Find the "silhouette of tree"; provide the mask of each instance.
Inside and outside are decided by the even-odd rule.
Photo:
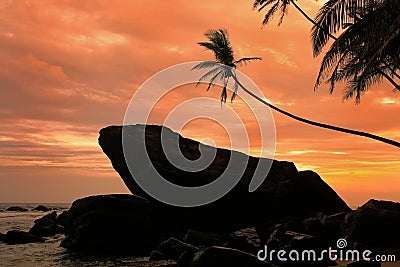
[[[270,6],[263,20],[264,25],[268,23],[279,10],[281,15],[278,25],[282,23],[284,17],[287,13],[290,3],[309,21],[313,24],[312,31],[312,40],[314,57],[318,56],[329,39],[333,39],[334,43],[323,59],[314,88],[315,91],[323,81],[331,86],[329,92],[332,93],[337,82],[346,81],[346,87],[344,91],[343,99],[355,98],[356,103],[360,102],[361,95],[372,85],[381,82],[383,77],[394,86],[395,91],[400,90],[399,79],[399,42],[399,6],[396,0],[330,0],[323,5],[314,21],[292,0],[254,0],[253,7],[261,11]],[[338,38],[333,35],[339,32],[343,32]]]
[[[214,85],[215,81],[219,79],[224,84],[221,94],[221,102],[226,102],[227,96],[227,86],[230,79],[234,81],[233,92],[231,99],[233,101],[237,93],[239,87],[245,92],[256,99],[260,102],[280,113],[298,121],[319,127],[336,131],[369,138],[385,143],[398,147],[400,147],[400,143],[389,139],[368,133],[330,125],[309,120],[295,115],[276,107],[260,97],[256,95],[241,84],[236,75],[235,70],[237,66],[254,60],[262,60],[258,57],[248,57],[237,60],[235,59],[233,49],[230,43],[226,29],[218,29],[216,30],[210,30],[204,34],[209,40],[209,42],[199,42],[198,44],[213,52],[215,57],[216,61],[205,61],[196,65],[193,69],[211,69],[199,79],[197,85],[208,78],[209,78],[207,90],[208,90]]]
[[[381,82],[384,77],[394,86],[395,91],[400,90],[400,86],[396,80],[400,78],[398,72],[400,65],[400,6],[397,0],[386,0],[382,1],[370,0],[359,1],[353,0],[329,0],[320,10],[316,18],[319,27],[313,26],[312,31],[312,38],[314,55],[318,57],[329,38],[328,34],[343,31],[341,35],[335,40],[323,58],[315,86],[315,90],[325,79],[330,85],[330,92],[332,93],[337,82],[346,81],[346,85],[343,97],[346,100],[354,97],[358,104],[361,96],[371,85]]]

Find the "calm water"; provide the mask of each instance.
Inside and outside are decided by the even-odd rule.
[[[47,239],[45,243],[37,243],[18,245],[8,245],[0,242],[0,267],[13,266],[39,266],[43,267],[54,266],[137,266],[143,267],[150,266],[146,258],[122,257],[98,257],[69,253],[66,249],[59,247],[61,240],[65,237],[62,235],[57,235]],[[13,229],[28,231],[32,227],[34,220],[41,217],[48,212],[41,212],[31,211],[25,212],[8,212],[3,210],[11,206],[18,206],[26,208],[30,210],[40,204],[26,204],[2,203],[0,206],[0,232],[3,233]],[[69,208],[70,204],[44,204],[46,207],[55,208],[58,214]]]

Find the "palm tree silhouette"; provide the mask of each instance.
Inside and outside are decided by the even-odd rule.
[[[253,7],[261,11],[270,6],[263,20],[263,25],[268,24],[279,10],[281,16],[277,25],[281,25],[291,3],[313,26],[311,35],[314,57],[318,56],[330,38],[334,40],[334,42],[324,58],[314,87],[315,91],[323,81],[330,85],[329,93],[332,93],[337,82],[344,80],[348,81],[343,97],[344,101],[354,96],[356,104],[360,102],[361,94],[367,90],[371,85],[379,82],[384,78],[393,85],[395,91],[400,90],[400,84],[394,79],[400,79],[400,75],[396,72],[399,68],[399,31],[400,25],[398,0],[387,0],[383,1],[369,0],[328,0],[319,11],[315,19],[310,18],[297,4],[295,0],[254,0]],[[333,35],[346,28],[350,28],[337,38]],[[380,9],[381,12],[370,12],[374,9]],[[371,36],[371,29],[374,30],[375,35]]]
[[[357,1],[353,0],[329,0],[320,10],[316,18],[319,27],[313,26],[312,31],[312,40],[314,56],[318,56],[329,39],[328,34],[335,33],[340,30],[344,30],[342,34],[335,40],[323,58],[315,86],[315,90],[323,80],[330,84],[330,92],[333,92],[336,83],[345,80],[347,81],[344,93],[344,99],[355,97],[356,103],[359,103],[361,95],[373,84],[378,83],[384,78],[394,86],[395,91],[400,90],[400,86],[395,79],[400,79],[400,75],[396,72],[400,67],[400,7],[397,0],[376,1],[372,0]]]
[[[196,65],[193,69],[211,68],[211,70],[199,78],[197,85],[206,79],[210,77],[207,89],[208,90],[213,86],[215,81],[218,79],[222,81],[224,86],[221,95],[221,102],[226,102],[227,96],[227,86],[230,79],[234,80],[234,87],[231,99],[233,101],[237,93],[239,87],[245,92],[267,106],[278,112],[298,121],[319,127],[336,131],[369,138],[398,147],[400,147],[400,143],[383,137],[360,131],[343,128],[313,121],[294,115],[275,106],[258,96],[246,88],[238,79],[235,73],[236,66],[242,64],[255,60],[262,60],[258,57],[247,57],[236,60],[234,56],[233,49],[230,43],[226,29],[218,29],[216,30],[210,30],[204,34],[209,40],[209,42],[199,42],[198,44],[213,52],[215,57],[216,61],[205,61]]]

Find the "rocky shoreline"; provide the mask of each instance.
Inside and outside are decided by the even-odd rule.
[[[54,210],[37,220],[29,232],[15,231],[0,235],[0,240],[10,244],[29,242],[44,242],[46,237],[61,233],[66,236],[61,245],[69,250],[98,255],[148,256],[152,266],[207,267],[222,266],[381,266],[379,262],[356,262],[340,265],[326,255],[319,261],[283,261],[275,257],[261,261],[259,256],[266,256],[266,250],[302,251],[313,250],[318,253],[327,248],[350,250],[371,251],[372,255],[394,255],[400,261],[400,203],[385,201],[371,200],[355,210],[350,209],[342,199],[313,171],[298,171],[293,163],[273,160],[271,170],[262,185],[253,194],[247,191],[255,167],[260,159],[251,157],[241,180],[233,190],[217,201],[203,206],[186,208],[171,206],[160,202],[148,195],[136,184],[127,167],[122,150],[122,126],[111,126],[100,130],[99,144],[133,195],[120,194],[91,196],[76,200],[69,210],[58,215]],[[160,139],[161,126],[150,126],[136,125],[127,127],[134,147],[135,142],[142,142],[139,132],[146,128],[145,142],[149,149],[149,156],[156,169],[168,180],[176,184],[186,186],[197,186],[209,183],[218,177],[235,151],[217,149],[216,157],[208,168],[198,173],[178,170],[168,162],[162,150]],[[190,160],[199,156],[199,142],[178,136],[182,154]],[[167,128],[169,135],[178,135]]]

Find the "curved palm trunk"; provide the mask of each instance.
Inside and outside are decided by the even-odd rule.
[[[300,13],[310,22],[317,27],[323,30],[321,26],[318,24],[310,17],[296,4],[294,0],[291,0],[291,2]],[[336,39],[338,38],[333,35],[329,33],[327,33],[329,37],[335,40],[338,40]]]
[[[282,114],[301,122],[309,124],[314,126],[332,130],[359,136],[361,136],[376,140],[396,147],[400,147],[400,142],[389,139],[372,134],[360,131],[334,126],[305,119],[298,116],[294,115],[275,106],[269,103],[263,99],[253,93],[243,86],[236,77],[235,75],[231,75],[235,81],[246,93],[250,95],[256,99],[260,102],[277,111]]]

